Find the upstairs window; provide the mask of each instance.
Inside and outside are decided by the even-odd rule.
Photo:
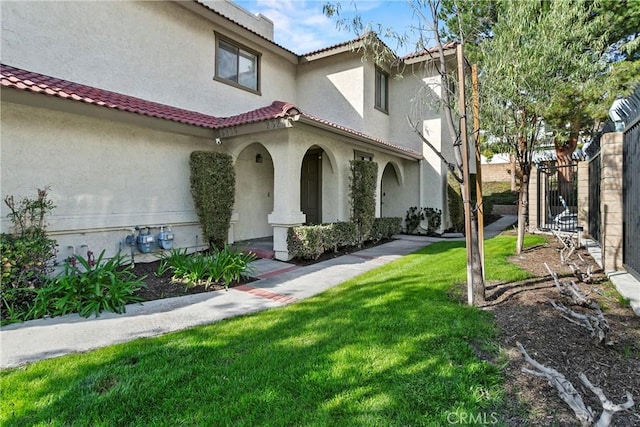
[[[216,53],[216,72],[215,79],[248,90],[259,93],[259,64],[260,56],[256,53],[225,39],[218,38]]]
[[[380,110],[388,114],[389,77],[387,73],[376,67],[375,74],[375,108]]]

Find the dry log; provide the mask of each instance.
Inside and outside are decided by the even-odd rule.
[[[571,383],[560,373],[554,369],[546,367],[531,358],[520,342],[516,342],[517,347],[520,352],[528,363],[536,369],[535,371],[526,368],[522,368],[523,372],[533,375],[546,378],[550,384],[557,389],[561,399],[567,403],[583,426],[590,426],[594,420],[594,415],[592,410],[584,404],[581,396]]]
[[[626,402],[621,404],[615,404],[606,398],[602,389],[593,385],[588,379],[584,373],[580,373],[579,376],[580,380],[598,397],[603,407],[603,411],[595,427],[606,427],[610,425],[614,414],[617,412],[631,408],[634,404],[633,398],[630,392],[626,392]]]
[[[568,297],[571,301],[573,305],[577,305],[589,307],[592,305],[592,302],[584,295],[580,289],[574,282],[570,282],[569,284],[560,282],[556,273],[551,270],[547,263],[543,263],[550,274],[554,280],[555,284],[557,288],[561,294]]]
[[[520,342],[516,342],[518,349],[529,364],[536,369],[532,370],[526,368],[522,368],[523,372],[533,375],[546,378],[552,386],[557,389],[561,399],[567,403],[583,426],[592,426],[595,420],[595,415],[593,411],[590,407],[586,406],[582,398],[570,381],[555,369],[546,367],[530,357]],[[595,387],[588,379],[584,373],[580,373],[579,378],[600,400],[603,410],[595,426],[598,427],[605,427],[609,426],[615,413],[624,410],[631,408],[634,404],[632,395],[626,391],[626,402],[621,404],[613,404],[604,394],[601,388]]]
[[[612,341],[608,339],[609,329],[609,325],[603,313],[598,305],[594,303],[591,307],[596,311],[596,315],[578,313],[568,308],[560,303],[550,300],[552,306],[565,314],[561,316],[571,322],[587,329],[590,333],[596,344],[613,345]],[[578,319],[580,321],[572,320],[574,319]]]

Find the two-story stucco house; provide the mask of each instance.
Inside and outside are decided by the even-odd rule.
[[[446,150],[451,143],[441,124],[440,113],[416,107],[417,93],[439,92],[439,76],[428,72],[429,55],[415,54],[401,60],[402,71],[364,59],[349,42],[300,56],[273,42],[273,22],[251,14],[228,1],[104,2],[38,2],[2,1],[1,90],[1,195],[33,196],[36,189],[50,186],[50,195],[57,206],[49,222],[49,232],[59,243],[61,260],[76,248],[89,247],[96,253],[104,249],[108,257],[123,249],[125,237],[137,226],[159,231],[160,226],[171,225],[175,236],[174,246],[194,249],[204,244],[190,191],[189,154],[197,150],[220,151],[232,155],[236,174],[235,206],[229,236],[230,242],[273,235],[276,258],[287,259],[286,232],[291,225],[349,220],[349,160],[367,158],[378,163],[377,215],[403,217],[410,206],[435,207],[446,213],[446,169],[407,125],[407,116],[421,110],[419,120],[430,141]],[[2,230],[7,231],[6,206],[2,206]]]

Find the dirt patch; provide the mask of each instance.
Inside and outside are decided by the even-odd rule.
[[[602,389],[607,397],[616,404],[626,401],[625,391],[632,393],[636,405],[629,410],[617,413],[612,421],[615,426],[640,426],[640,319],[619,296],[613,286],[585,250],[578,251],[584,260],[591,263],[594,275],[590,284],[577,282],[570,269],[560,262],[560,245],[550,236],[548,243],[530,248],[510,261],[536,276],[523,282],[504,284],[488,284],[486,309],[493,313],[500,332],[499,342],[504,352],[507,408],[504,418],[509,426],[572,426],[579,425],[572,411],[559,397],[555,389],[544,379],[522,373],[520,368],[528,366],[516,347],[516,341],[522,343],[530,356],[542,364],[555,369],[564,375],[581,394],[585,404],[594,410],[597,420],[602,410],[599,400],[577,377],[583,371],[591,382]],[[559,311],[551,307],[550,300],[561,302],[576,311],[581,310],[562,298],[544,266],[544,261],[565,281],[575,281],[583,292],[602,307],[609,325],[613,345],[599,346],[593,343],[587,330],[562,318]]]

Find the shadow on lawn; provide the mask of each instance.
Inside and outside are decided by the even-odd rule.
[[[478,411],[496,403],[499,369],[475,358],[468,341],[486,339],[492,332],[485,313],[458,304],[447,297],[447,285],[439,282],[426,284],[424,274],[411,273],[417,260],[405,264],[405,274],[393,276],[393,281],[371,275],[330,290],[316,297],[283,308],[231,319],[181,332],[102,349],[92,353],[45,361],[16,370],[24,390],[4,389],[2,398],[28,393],[24,400],[37,402],[23,414],[13,416],[10,402],[3,404],[5,425],[23,425],[39,423],[200,425],[283,425],[443,424],[452,411]]]

